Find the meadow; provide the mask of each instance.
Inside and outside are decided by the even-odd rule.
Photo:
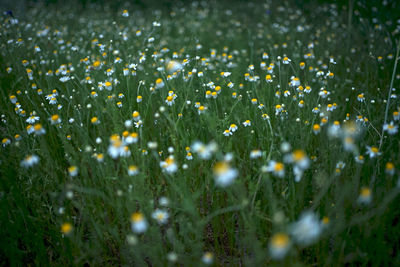
[[[336,4],[319,1],[267,1],[219,1],[169,2],[163,4],[139,2],[85,3],[78,2],[62,3],[27,2],[23,12],[18,9],[2,14],[0,30],[0,140],[0,263],[5,266],[384,266],[400,266],[400,178],[399,135],[400,107],[398,91],[400,84],[399,58],[400,40],[400,3],[395,1],[342,1]]]

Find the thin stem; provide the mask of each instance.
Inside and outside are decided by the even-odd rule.
[[[400,38],[397,43],[397,50],[395,60],[395,62],[392,74],[391,81],[388,93],[386,108],[385,113],[384,122],[384,126],[387,122],[388,113],[390,104],[390,99],[393,86],[394,79],[396,71],[397,65],[399,59],[400,43]],[[384,130],[383,126],[382,129],[382,131],[380,139],[379,148],[380,151],[383,142]]]

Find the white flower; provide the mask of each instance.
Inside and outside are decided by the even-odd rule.
[[[227,162],[221,161],[223,162],[218,162],[214,165],[213,169],[216,180],[216,185],[222,187],[226,187],[233,183],[233,182],[236,178],[238,175],[238,171],[235,169],[231,168]]]
[[[136,233],[143,233],[147,230],[148,226],[147,222],[142,213],[138,212],[131,214],[131,227],[133,232]]]
[[[28,155],[21,161],[20,165],[23,167],[28,168],[38,163],[39,161],[39,157],[37,155],[31,154],[32,155]]]
[[[178,168],[177,164],[176,164],[173,156],[169,156],[165,161],[161,161],[160,163],[160,167],[165,171],[170,174],[175,172],[179,169]]]
[[[309,245],[315,242],[319,237],[322,231],[322,226],[320,221],[314,213],[310,212],[306,212],[301,215],[300,219],[296,222],[291,224],[290,229],[291,234],[296,242],[297,243],[303,245]]]
[[[168,221],[169,215],[167,211],[159,209],[156,209],[152,214],[152,218],[156,220],[160,225],[162,224],[166,224]]]

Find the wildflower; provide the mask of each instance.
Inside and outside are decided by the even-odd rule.
[[[99,162],[103,162],[104,160],[104,155],[102,153],[98,153],[100,154],[95,155],[97,161]]]
[[[78,172],[78,168],[75,166],[71,166],[69,167],[68,168],[68,172],[71,177],[73,177],[77,176]]]
[[[61,120],[58,114],[55,114],[51,116],[50,120],[51,124],[57,124],[61,123]]]
[[[296,87],[300,85],[300,79],[297,77],[291,77],[291,81],[290,84],[292,87]]]
[[[273,82],[272,78],[270,74],[267,74],[265,78],[266,82],[269,83]]]
[[[300,69],[302,69],[302,71],[305,67],[305,63],[304,62],[300,62],[299,65]]]
[[[168,106],[172,106],[175,102],[174,101],[175,98],[173,97],[176,96],[175,93],[174,95],[170,96],[172,95],[167,96],[166,100],[165,101]]]
[[[255,105],[257,104],[258,100],[256,98],[252,98],[254,99],[251,99],[251,103]]]
[[[303,245],[309,245],[315,242],[319,237],[322,231],[321,223],[315,214],[311,212],[306,212],[301,215],[300,219],[296,222],[291,224],[290,229],[291,234],[293,237],[296,243]]]
[[[266,169],[267,172],[269,172],[273,173],[274,176],[281,178],[283,178],[285,174],[284,165],[282,162],[277,162],[273,160],[271,160],[268,165]]]
[[[32,115],[26,119],[26,122],[30,124],[34,124],[35,122],[40,120],[40,118],[38,116]]]
[[[388,124],[384,124],[383,129],[383,130],[388,132],[389,135],[393,135],[397,133],[398,131],[398,126],[393,124],[395,123],[392,121]]]
[[[208,107],[206,107],[202,105],[200,107],[199,105],[198,112],[199,116],[200,114],[204,113],[207,108]]]
[[[370,189],[370,188],[364,186],[364,187],[361,188],[360,193],[358,199],[357,198],[358,203],[363,204],[369,204],[372,200],[372,193]]]
[[[209,265],[213,263],[214,257],[213,253],[209,252],[205,252],[202,257],[202,262],[207,265]]]
[[[106,81],[104,84],[105,88],[109,91],[113,90],[112,89],[112,83],[110,81]]]
[[[291,61],[292,60],[287,57],[284,57],[282,61],[283,64],[289,64]]]
[[[140,119],[140,115],[138,111],[134,111],[132,114],[132,116],[135,121],[139,121]]]
[[[45,129],[44,129],[40,123],[36,124],[33,127],[33,128],[35,135],[42,135],[46,133]]]
[[[238,176],[238,172],[236,169],[232,169],[227,162],[223,161],[219,161],[221,162],[218,162],[214,165],[213,170],[216,180],[216,185],[222,187],[226,187],[230,185],[236,178]]]
[[[355,161],[360,164],[363,164],[365,159],[364,160],[364,156],[362,155],[357,156],[355,157]]]
[[[188,160],[192,160],[193,158],[192,153],[190,152],[188,152],[186,156],[187,161]]]
[[[360,93],[357,97],[357,100],[360,102],[365,102],[365,98],[363,92],[361,95]]]
[[[242,123],[245,127],[251,126],[251,121],[249,120],[247,120]]]
[[[123,10],[122,15],[124,17],[129,17],[129,12],[127,10]]]
[[[275,115],[279,115],[282,111],[283,109],[282,105],[277,104],[275,107]]]
[[[159,209],[156,209],[152,214],[152,218],[156,220],[158,224],[163,225],[161,224],[166,224],[168,221],[169,215],[167,211]]]
[[[148,224],[142,213],[138,212],[136,212],[132,214],[130,219],[131,221],[131,227],[133,232],[136,233],[143,233],[147,230]]]
[[[138,174],[139,172],[139,171],[138,167],[134,165],[130,165],[128,168],[128,175],[130,176],[134,176]]]
[[[300,108],[304,107],[305,100],[304,102],[304,100],[300,100],[298,104],[298,105]]]
[[[67,235],[71,233],[73,229],[73,227],[71,223],[63,223],[61,226],[61,230],[62,234]]]
[[[91,123],[95,125],[99,124],[100,122],[100,120],[96,117],[92,117],[91,119]]]
[[[254,149],[256,150],[252,150],[250,153],[250,158],[253,159],[258,158],[262,156],[262,151],[258,149]]]
[[[313,130],[314,134],[318,134],[321,130],[321,128],[319,124],[314,124],[313,126]]]
[[[381,154],[378,149],[377,147],[373,146],[372,147],[368,146],[367,147],[367,153],[368,153],[370,158],[373,158],[377,156],[381,155]]]
[[[230,136],[234,134],[228,129],[226,129],[223,133],[224,136]]]
[[[230,88],[233,88],[234,84],[235,83],[230,82],[226,85]]]
[[[165,84],[164,83],[162,79],[160,78],[159,77],[156,81],[156,89],[158,89],[163,88]]]
[[[177,171],[178,169],[178,168],[177,164],[176,164],[173,156],[169,156],[165,161],[161,161],[160,164],[160,166],[163,170],[164,171],[171,174]]]
[[[138,134],[135,132],[133,132],[129,134],[125,137],[124,141],[128,144],[137,143],[138,141]]]
[[[291,245],[289,236],[285,233],[277,233],[272,236],[272,237],[269,242],[269,251],[272,259],[279,260],[283,259],[289,250]]]
[[[37,155],[31,154],[32,155],[28,155],[21,161],[20,165],[23,167],[28,168],[38,163],[39,163],[39,157]]]
[[[173,60],[172,60],[168,62],[166,68],[167,72],[170,74],[180,71],[183,67],[182,64],[177,61]],[[200,76],[199,77],[200,71],[198,74],[199,78]],[[203,74],[202,71],[201,74]]]
[[[270,119],[269,115],[264,113],[265,114],[262,114],[263,121],[264,120],[269,120]]]
[[[385,170],[386,174],[393,176],[395,172],[395,167],[393,163],[391,162],[387,162],[385,166]]]
[[[206,160],[210,159],[213,153],[217,151],[217,144],[214,142],[212,142],[206,145],[198,141],[197,141],[192,144],[192,150],[199,155],[201,159],[205,159]]]
[[[393,119],[396,121],[400,120],[400,112],[398,111],[394,111],[393,114]]]

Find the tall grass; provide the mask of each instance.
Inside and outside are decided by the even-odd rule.
[[[132,265],[136,266],[199,265],[255,266],[274,265],[366,265],[383,266],[400,264],[399,245],[399,168],[400,164],[398,126],[400,110],[396,88],[400,77],[397,67],[400,22],[395,20],[398,3],[368,3],[351,1],[349,5],[282,2],[264,1],[243,3],[207,2],[179,3],[152,8],[126,3],[115,9],[90,3],[81,11],[78,4],[31,5],[25,13],[3,14],[1,26],[0,81],[1,91],[0,216],[1,220],[0,257],[4,265]]]

